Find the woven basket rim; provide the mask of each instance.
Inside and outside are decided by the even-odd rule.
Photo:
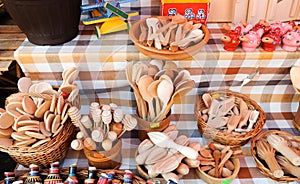
[[[287,176],[282,176],[284,177],[278,178],[274,177],[270,171],[260,160],[257,155],[255,150],[256,144],[257,141],[263,137],[267,135],[272,133],[280,135],[288,136],[289,137],[293,140],[295,141],[295,140],[299,143],[300,143],[300,139],[293,135],[287,132],[276,130],[265,130],[263,131],[262,131],[252,139],[251,144],[251,154],[255,161],[257,167],[262,174],[274,180],[282,182],[288,182],[299,181],[300,179],[300,178],[291,177]]]
[[[213,138],[216,142],[219,142],[223,144],[228,145],[235,147],[236,146],[240,146],[246,143],[253,137],[259,133],[263,128],[266,119],[266,115],[262,108],[259,106],[257,102],[245,95],[241,93],[232,91],[230,90],[215,90],[211,91],[208,91],[198,96],[199,97],[194,108],[194,112],[197,119],[198,128],[202,130],[202,131],[206,128],[211,128],[211,129],[216,131],[217,132]],[[222,130],[218,130],[214,128],[209,126],[202,120],[200,111],[202,107],[201,104],[203,101],[201,97],[205,93],[212,94],[220,94],[233,95],[236,97],[241,98],[246,101],[247,105],[251,105],[260,113],[259,118],[256,124],[252,130],[244,134],[234,134],[236,135],[226,133]],[[234,142],[235,143],[230,143],[230,142]]]

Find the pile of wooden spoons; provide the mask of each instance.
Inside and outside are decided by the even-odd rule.
[[[283,178],[289,176],[295,177],[299,179],[300,177],[300,139],[294,139],[286,134],[278,134],[275,132],[273,133],[266,133],[263,137],[259,139],[255,142],[256,152],[257,156],[262,160],[265,161],[267,167],[272,176],[276,178]]]
[[[137,120],[132,116],[128,114],[124,114],[121,108],[116,105],[117,104],[112,103],[108,105],[106,104],[101,104],[101,105],[97,102],[93,102],[90,106],[90,111],[89,115],[85,115],[81,116],[79,110],[75,107],[70,108],[68,112],[73,122],[80,130],[77,134],[76,139],[72,141],[71,146],[74,150],[82,150],[84,147],[89,150],[106,151],[110,150],[114,145],[117,141],[123,135],[125,131],[130,131],[134,129],[137,124]]]
[[[204,36],[204,35],[201,29],[202,24],[198,23],[194,24],[194,21],[189,21],[183,16],[178,14],[174,16],[170,16],[162,17],[164,16],[147,18],[145,21],[140,24],[140,31],[141,33],[138,39],[140,43],[146,46],[153,47],[159,50],[163,49],[168,50],[175,52],[179,50],[183,50],[189,46],[197,44],[201,42]]]
[[[146,139],[142,142],[140,144],[137,149],[137,154],[135,159],[138,166],[141,170],[141,167],[146,168],[148,176],[148,178],[154,178],[160,175],[167,181],[171,178],[169,177],[176,178],[177,182],[184,175],[188,174],[190,168],[195,168],[199,166],[199,161],[197,160],[198,154],[197,150],[201,145],[198,143],[190,143],[190,139],[184,135],[178,135],[178,131],[176,125],[171,125],[162,132],[148,132],[150,139]]]
[[[228,134],[233,132],[238,133],[244,133],[248,132],[252,130],[259,117],[259,111],[252,106],[248,104],[242,99],[234,96],[235,95],[227,96],[219,94],[215,94],[211,96],[209,93],[203,93],[202,97],[205,107],[201,112],[201,116],[202,120],[206,122],[208,126],[218,129],[223,130]]]
[[[7,146],[30,146],[34,148],[44,144],[48,142],[59,133],[61,132],[69,116],[67,112],[69,108],[73,105],[72,103],[78,94],[77,86],[63,92],[54,90],[49,83],[43,82],[33,83],[29,77],[21,77],[18,82],[18,88],[20,92],[9,96],[6,101],[5,109],[1,109],[0,124],[0,144]],[[76,72],[69,81],[71,84],[77,76],[78,72]],[[77,71],[77,68],[72,68],[72,71]],[[71,70],[67,69],[63,72]]]
[[[164,62],[159,60],[153,60],[150,62],[143,62],[129,63],[126,68],[126,74],[127,80],[133,89],[136,98],[137,104],[137,113],[141,118],[150,122],[159,122],[164,119],[171,109],[172,105],[179,102],[184,95],[191,91],[194,85],[194,81],[191,79],[190,74],[187,70],[178,68],[176,64],[172,61],[168,61]]]
[[[203,172],[212,177],[217,178],[226,178],[231,177],[236,171],[234,170],[239,170],[239,163],[235,163],[232,159],[232,157],[236,154],[229,146],[225,146],[215,143],[209,142],[208,144],[202,147],[197,151],[199,151],[199,155],[198,159],[200,162],[199,169]]]

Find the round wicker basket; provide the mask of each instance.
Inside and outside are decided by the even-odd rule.
[[[107,170],[97,169],[97,177],[99,177],[101,173],[107,173],[113,171],[114,171],[115,175],[114,176],[115,179],[123,180],[124,179],[123,175],[124,176],[125,171],[119,170]],[[85,168],[78,168],[76,174],[79,183],[83,183],[84,181],[84,179],[86,179],[88,175],[88,170]],[[134,174],[132,180],[133,184],[146,184],[146,181],[140,177]],[[62,177],[63,181],[67,178],[69,173],[69,169],[67,168],[60,168],[60,176]],[[22,171],[22,173],[19,173],[16,177],[17,180],[22,180],[24,181],[28,176],[28,172]],[[40,175],[43,180],[46,178],[49,172],[49,169],[41,169],[40,171]],[[4,182],[5,181],[0,181],[0,184],[3,184]]]
[[[262,129],[265,123],[266,116],[264,112],[260,106],[253,100],[251,99],[247,96],[237,92],[235,92],[228,90],[219,90],[217,91],[207,92],[211,95],[218,94],[221,96],[230,96],[232,95],[243,100],[247,103],[249,109],[254,109],[258,111],[259,111],[259,117],[252,130],[243,134],[235,133],[237,134],[231,134],[233,133],[228,134],[226,131],[222,130],[218,130],[212,127],[208,126],[206,122],[201,118],[201,111],[205,109],[206,107],[203,100],[201,95],[196,103],[194,111],[197,119],[198,124],[197,122],[199,132],[206,138],[211,139],[224,145],[228,145],[233,147],[237,147],[241,146],[245,144],[253,137],[259,133]]]
[[[236,178],[239,172],[240,168],[240,164],[239,159],[238,159],[234,158],[236,159],[231,159],[235,167],[235,168],[231,176],[224,178],[219,178],[213,177],[209,175],[203,171],[198,167],[196,170],[196,174],[203,180],[207,183],[212,184],[218,184],[229,183]]]
[[[299,181],[300,179],[290,175],[285,174],[283,177],[279,178],[274,177],[274,175],[273,175],[265,162],[259,158],[257,153],[256,146],[257,141],[261,139],[265,139],[267,135],[271,134],[275,134],[280,136],[286,139],[287,140],[292,141],[298,143],[299,146],[300,142],[300,139],[286,132],[281,131],[277,130],[266,130],[268,131],[263,131],[253,138],[251,142],[251,154],[253,157],[255,161],[257,167],[263,175],[264,175],[274,180],[281,182],[290,182]],[[277,154],[277,152],[274,153]]]
[[[201,28],[204,34],[204,38],[198,43],[188,47],[186,49],[180,50],[173,52],[169,50],[165,50],[163,49],[159,50],[153,47],[150,47],[146,46],[139,42],[139,36],[141,33],[140,24],[145,24],[147,18],[145,18],[133,24],[130,30],[129,35],[131,39],[134,43],[137,49],[144,54],[152,58],[158,59],[162,59],[167,60],[165,59],[171,60],[175,60],[189,58],[201,50],[202,47],[208,42],[210,38],[210,34],[209,31],[205,25],[202,25]],[[157,17],[158,19],[161,17]]]
[[[76,130],[76,128],[71,121],[69,117],[64,124],[62,129],[56,136],[52,137],[50,141],[40,146],[34,148],[29,146],[19,147],[21,146],[12,146],[6,147],[0,146],[0,151],[8,153],[16,162],[28,168],[30,164],[34,164],[38,165],[43,168],[47,168],[52,163],[56,161],[61,161],[65,157],[70,145],[72,139]],[[7,100],[10,98],[24,96],[29,96],[37,98],[41,98],[45,100],[51,100],[53,94],[48,94],[26,93],[17,93],[8,97]]]

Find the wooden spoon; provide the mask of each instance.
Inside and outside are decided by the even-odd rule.
[[[166,30],[171,26],[175,24],[179,24],[183,23],[187,21],[184,16],[183,16],[179,14],[174,15],[176,16],[172,16],[172,21],[167,24],[156,31],[157,34],[164,32]]]
[[[157,120],[158,121],[162,120],[169,112],[170,111],[172,106],[175,102],[179,102],[182,97],[192,90],[192,89],[194,85],[194,81],[192,80],[190,80],[186,85],[179,88],[175,91],[171,97],[171,98],[167,104],[168,105],[164,108],[162,108],[162,110],[160,114],[156,116],[158,117]]]
[[[175,77],[174,82],[173,82],[176,87],[178,83],[179,84],[181,81],[185,81],[186,79],[190,79],[190,72],[187,70],[183,70],[179,71],[177,76]]]
[[[150,121],[152,121],[155,117],[155,115],[153,103],[153,97],[151,93],[148,90],[149,85],[155,80],[150,76],[148,75],[143,75],[139,80],[137,85],[138,85],[139,90],[142,97],[148,104],[148,109],[150,116]]]
[[[217,177],[218,179],[219,175],[219,169],[218,171],[219,164],[221,157],[221,152],[217,149],[213,151],[213,155],[215,162],[215,169],[216,167],[215,172],[215,177]]]
[[[146,106],[145,102],[142,98],[140,93],[137,87],[135,82],[134,82],[132,78],[133,76],[133,65],[134,64],[130,63],[126,66],[125,74],[126,72],[126,77],[128,82],[133,89],[134,94],[136,98],[137,103],[137,107],[138,115],[142,117],[143,119],[146,118]]]
[[[154,81],[149,85],[147,91],[148,89],[148,91],[154,99],[155,101],[155,114],[158,115],[156,114],[160,113],[161,109],[160,99],[158,98],[157,89],[158,86],[160,82],[160,80],[156,80]]]
[[[173,93],[173,88],[174,90],[173,82],[172,84],[169,80],[163,79],[162,79],[158,85],[157,87],[157,91],[158,97],[161,101],[163,105],[162,109],[160,114],[166,110],[168,103]],[[153,121],[154,122],[156,122],[158,120],[159,116],[157,115]]]

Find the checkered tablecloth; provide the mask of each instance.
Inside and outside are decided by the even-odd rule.
[[[173,106],[171,123],[176,124],[182,134],[189,136],[192,142],[196,141],[203,144],[207,141],[200,135],[197,129],[197,123],[194,113],[194,105],[199,95],[209,90],[228,89],[243,93],[258,102],[267,115],[267,119],[264,129],[276,129],[288,132],[299,137],[300,133],[292,126],[293,114],[297,111],[300,95],[295,93],[291,83],[289,72],[292,65],[300,65],[300,51],[294,52],[287,52],[278,47],[275,52],[266,52],[259,48],[254,52],[243,52],[240,47],[234,52],[225,51],[219,38],[224,32],[219,24],[207,24],[210,34],[210,41],[191,59],[187,60],[173,61],[180,67],[188,70],[191,74],[191,78],[196,82],[195,87],[180,103]],[[118,104],[126,113],[135,114],[136,106],[134,95],[127,82],[124,70],[128,62],[143,61],[150,61],[150,58],[138,52],[126,31],[105,35],[98,39],[94,33],[93,26],[86,26],[80,25],[79,35],[70,42],[57,46],[36,46],[25,40],[15,53],[15,57],[23,70],[34,82],[45,81],[58,86],[62,83],[61,73],[65,67],[77,66],[80,71],[79,76],[75,83],[79,85],[82,105],[81,114],[88,114],[88,106],[91,102],[98,101],[105,104],[112,102]],[[245,158],[240,158],[241,168],[238,176],[232,183],[274,183],[274,181],[267,178],[259,172],[250,153],[250,142],[242,147]],[[140,142],[137,136],[137,130],[125,133],[123,138],[122,159],[121,169],[130,169],[136,172],[134,157],[135,150]],[[70,149],[61,166],[66,167],[75,162],[81,167],[89,166],[83,152],[77,152]],[[144,8],[140,9],[132,5],[131,9],[140,11],[141,16],[134,18],[137,19],[159,14],[158,3],[153,6],[153,1],[145,1]],[[192,172],[188,175],[182,178],[179,183],[205,183]],[[257,68],[259,73],[252,81],[245,86],[241,87],[242,81],[250,74],[256,71]],[[135,4],[137,7],[141,4]]]

